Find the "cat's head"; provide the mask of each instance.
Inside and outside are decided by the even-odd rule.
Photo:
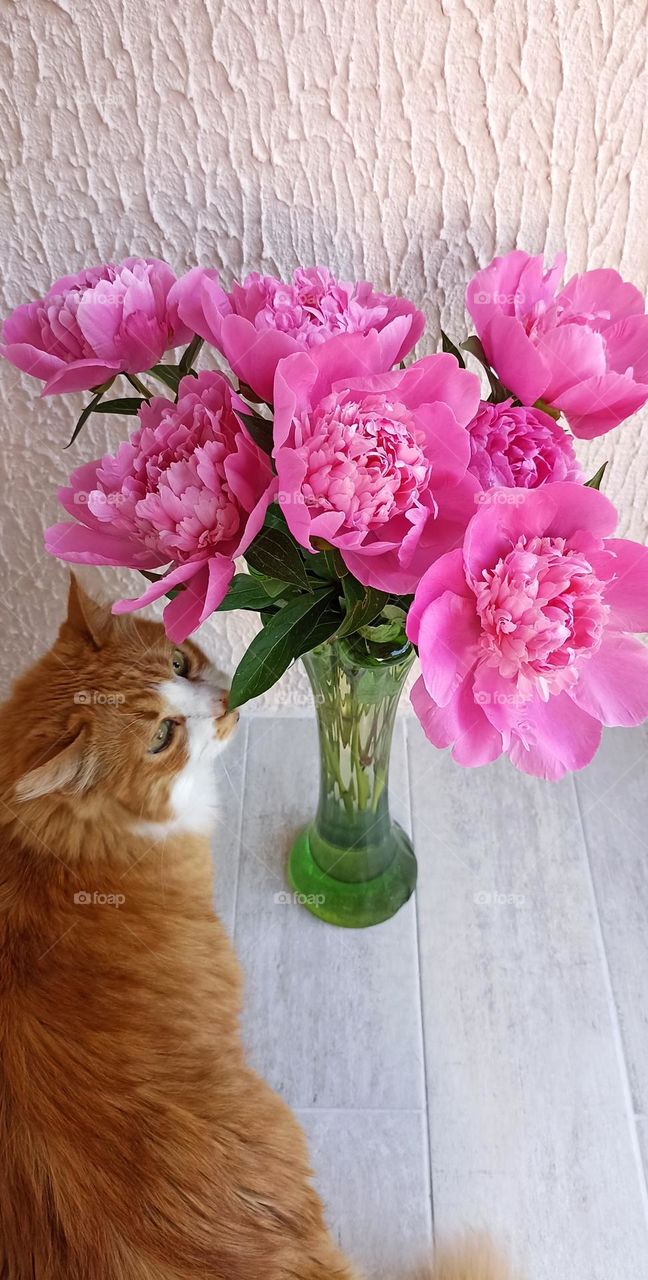
[[[174,647],[159,624],[131,617],[118,618],[89,598],[72,576],[67,617],[51,650],[18,682],[4,710],[4,775],[12,778],[15,800],[21,805],[46,802],[94,815],[112,815],[112,820],[152,835],[172,830],[207,831],[212,820],[214,796],[214,761],[235,728],[239,713],[227,711],[227,683],[193,642]]]

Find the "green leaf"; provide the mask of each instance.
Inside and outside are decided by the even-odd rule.
[[[344,578],[342,583],[346,613],[344,620],[331,639],[339,639],[354,632],[367,625],[381,613],[388,599],[388,595],[369,587],[362,586],[351,575]]]
[[[327,589],[309,596],[302,596],[288,603],[264,623],[263,630],[256,635],[237,667],[232,682],[228,702],[229,709],[236,708],[270,688],[285,671],[294,659],[309,651],[329,638],[337,628],[340,618],[333,593]]]
[[[116,378],[112,377],[103,384],[96,388],[95,394],[91,400],[84,408],[77,421],[71,437],[67,445],[63,448],[67,449],[74,443],[88,418],[96,409],[103,396],[113,383]]]
[[[404,608],[393,603],[388,603],[382,611],[384,616],[390,621],[397,621],[404,625],[407,615],[407,610]]]
[[[591,479],[586,482],[586,487],[590,487],[599,490],[605,472],[609,462],[606,460]]]
[[[233,578],[227,593],[225,597],[216,611],[230,611],[235,609],[258,610],[267,609],[272,600],[283,592],[286,584],[272,579],[265,579],[245,574],[236,574]]]
[[[331,581],[338,581],[346,576],[348,572],[340,554],[337,550],[332,548],[308,556],[306,563],[307,569],[319,577]]]
[[[442,351],[451,354],[457,359],[459,365],[463,370],[465,367],[465,362],[460,350],[451,340],[445,332],[441,329],[442,347]]]
[[[509,398],[511,394],[501,381],[497,378],[491,368],[480,340],[476,335],[472,335],[461,344],[462,349],[466,350],[476,358],[483,367],[487,375],[491,390],[491,400],[495,403],[499,403]]]
[[[251,440],[269,456],[272,456],[273,444],[273,425],[271,421],[258,415],[246,414],[236,411],[238,418],[242,421]]]
[[[287,531],[287,527],[284,515],[278,503],[275,500],[268,508],[266,514],[263,527],[278,528],[285,532]]]
[[[534,407],[539,409],[550,416],[556,421],[560,418],[561,410],[550,405],[541,398],[534,402]]]
[[[180,373],[181,378],[193,370],[193,362],[203,346],[203,338],[196,334],[185,350],[178,365],[178,369]]]
[[[488,362],[480,339],[476,335],[472,335],[460,344],[462,349],[467,351],[477,359],[483,366],[488,366]]]
[[[239,392],[241,396],[252,403],[263,404],[267,403],[246,383],[240,380],[239,381]]]
[[[142,404],[147,403],[142,398],[136,397],[125,397],[104,401],[95,407],[94,412],[99,413],[109,413],[116,414],[133,415],[137,414]]]
[[[404,643],[406,638],[404,630],[403,623],[398,621],[391,621],[383,624],[369,625],[358,628],[362,637],[373,643],[383,644],[395,642],[402,639]]]
[[[288,531],[278,527],[263,527],[259,533],[245,552],[245,559],[254,569],[269,577],[298,586],[307,591],[312,590],[303,561],[295,543]]]
[[[166,364],[159,364],[152,367],[147,371],[148,375],[152,376],[156,378],[176,393],[180,382],[184,376],[179,366]]]
[[[161,574],[157,574],[140,568],[139,573],[151,582],[156,582],[161,580],[165,575]],[[165,595],[170,600],[172,600],[184,590],[184,586],[179,586],[170,589]]]

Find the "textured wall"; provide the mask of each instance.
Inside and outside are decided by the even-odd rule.
[[[459,337],[463,332],[463,287],[476,266],[516,244],[532,251],[567,249],[570,269],[614,265],[645,290],[647,284],[648,150],[646,143],[646,4],[631,0],[357,0],[186,0],[179,5],[143,0],[42,0],[36,5],[3,3],[0,120],[2,132],[1,312],[45,289],[53,277],[94,262],[134,252],[164,256],[180,270],[197,261],[215,263],[229,276],[257,268],[286,273],[298,263],[322,262],[345,275],[366,275],[381,287],[407,292],[430,316],[429,346],[437,344],[439,320]],[[61,614],[66,572],[40,549],[42,527],[56,518],[55,488],[69,469],[116,440],[120,420],[92,421],[73,453],[61,454],[77,407],[71,399],[39,401],[37,384],[3,366],[0,464],[3,504],[2,594],[6,620],[0,662],[1,683],[49,642]],[[640,419],[584,450],[592,469],[613,452],[607,490],[621,506],[623,530],[644,538],[648,521],[648,434]],[[204,639],[225,665],[234,664],[249,629],[230,614],[207,627]],[[292,672],[273,695],[286,707],[298,705],[304,688]],[[99,574],[104,591],[117,590],[118,574]]]

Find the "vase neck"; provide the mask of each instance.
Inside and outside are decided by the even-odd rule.
[[[414,655],[410,646],[385,660],[357,653],[343,642],[322,647],[305,656],[304,663],[312,686],[317,712],[321,761],[319,806],[311,843],[313,855],[323,870],[346,880],[367,879],[382,872],[392,852],[392,829],[388,798],[388,778],[392,736],[397,707]]]

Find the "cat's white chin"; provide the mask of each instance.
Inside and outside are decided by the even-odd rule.
[[[215,826],[217,814],[216,779],[214,764],[234,732],[238,721],[238,712],[227,712],[227,690],[217,672],[211,669],[201,679],[190,681],[177,677],[158,686],[170,714],[183,716],[187,730],[188,760],[171,784],[170,801],[172,817],[164,821],[139,821],[134,832],[158,841],[183,832],[208,836]]]

